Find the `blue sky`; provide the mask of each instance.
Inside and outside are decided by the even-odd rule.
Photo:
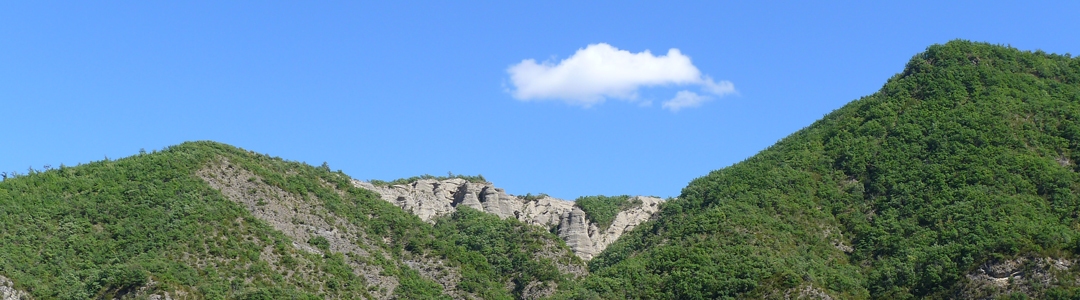
[[[9,1],[0,4],[0,163],[0,170],[25,173],[28,167],[70,165],[126,156],[192,140],[213,140],[291,160],[329,165],[359,179],[392,179],[423,174],[481,174],[513,194],[544,192],[565,199],[601,194],[676,196],[690,180],[745,159],[844,104],[874,92],[926,46],[959,38],[1056,53],[1080,53],[1080,22],[1076,22],[1077,2],[909,1],[873,4],[754,2],[545,2],[526,4],[515,1],[458,3],[381,1],[377,3],[308,2],[77,2]],[[516,86],[508,69],[528,59],[553,66],[591,45],[602,43],[634,54],[648,50],[657,57],[677,48],[702,75],[733,84],[734,93],[708,95],[691,85],[631,86],[636,98],[629,100],[607,96],[586,106],[562,99],[515,97]],[[661,106],[687,88],[712,100],[675,111]]]

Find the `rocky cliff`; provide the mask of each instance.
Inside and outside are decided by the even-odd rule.
[[[424,221],[433,223],[436,217],[453,213],[460,204],[496,215],[502,218],[514,218],[528,224],[540,226],[556,230],[559,237],[563,239],[579,258],[588,260],[602,251],[624,233],[650,218],[659,208],[664,199],[653,197],[636,196],[631,200],[641,200],[641,205],[631,207],[618,213],[611,225],[606,228],[600,228],[586,217],[585,212],[574,206],[574,202],[546,196],[535,199],[528,199],[507,194],[503,189],[497,188],[490,182],[478,183],[456,178],[443,180],[423,179],[411,183],[388,186],[377,186],[368,182],[353,180],[355,186],[377,192],[383,199],[417,215]]]

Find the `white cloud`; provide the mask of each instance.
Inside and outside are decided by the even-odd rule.
[[[638,97],[638,91],[640,87],[675,85],[699,85],[703,92],[719,96],[735,93],[733,83],[726,81],[716,82],[710,77],[701,73],[691,62],[690,58],[674,48],[668,50],[666,55],[655,56],[648,51],[637,53],[621,50],[604,43],[590,45],[556,64],[547,61],[538,64],[534,59],[527,59],[508,68],[512,83],[515,89],[510,92],[514,98],[521,100],[560,100],[572,105],[587,107],[600,103],[609,98],[635,101]]]
[[[731,82],[725,81],[715,82],[710,76],[705,76],[702,85],[702,90],[708,93],[721,97],[725,95],[730,94],[736,93],[734,86]]]
[[[663,102],[662,107],[673,112],[677,112],[684,108],[698,107],[703,103],[711,99],[707,96],[702,96],[690,91],[682,90],[684,91],[679,91],[673,99]]]

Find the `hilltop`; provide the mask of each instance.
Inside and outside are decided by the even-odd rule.
[[[591,273],[574,297],[616,299],[815,298],[824,299],[991,298],[998,297],[1073,298],[1079,296],[1076,258],[1080,231],[1080,59],[995,45],[957,40],[931,47],[917,55],[876,93],[852,102],[746,160],[691,181],[678,199],[664,203],[656,220],[638,226],[589,263]]]
[[[266,299],[289,298],[317,299],[390,298],[427,299],[475,298],[492,299],[535,298],[551,294],[557,287],[586,274],[585,266],[559,238],[545,229],[463,207],[431,224],[383,200],[376,193],[353,186],[350,178],[325,166],[315,167],[212,142],[190,142],[156,151],[116,160],[36,172],[0,181],[0,274],[11,281],[3,288],[41,299],[127,298],[200,299]]]
[[[0,182],[0,296],[45,299],[354,299],[828,299],[1001,298],[1080,299],[1080,58],[956,39],[917,54],[877,92],[843,106],[748,159],[691,181],[678,198],[589,196],[572,202],[539,195],[512,196],[478,176],[420,177],[389,181],[358,181],[324,164],[317,167],[210,141],[190,142],[128,157],[23,174]]]

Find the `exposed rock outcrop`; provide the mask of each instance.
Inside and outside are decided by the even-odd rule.
[[[639,206],[634,206],[620,212],[616,216],[612,224],[605,229],[594,231],[597,233],[590,233],[590,237],[594,240],[596,252],[597,254],[613,243],[623,234],[636,227],[637,225],[650,219],[659,209],[660,204],[667,200],[656,197],[636,196],[629,201],[639,200],[643,203]]]
[[[328,211],[316,201],[305,201],[300,197],[274,186],[263,183],[262,178],[246,169],[232,164],[227,159],[222,159],[195,173],[228,199],[246,208],[256,217],[292,239],[294,247],[305,252],[322,254],[322,250],[309,243],[314,237],[324,237],[328,245],[327,250],[336,253],[349,253],[361,257],[380,255],[389,258],[387,253],[370,253],[359,244],[368,245],[367,249],[378,249],[367,238],[362,230],[345,220]],[[381,267],[354,259],[347,259],[346,263],[354,269],[354,274],[364,277],[367,283],[375,287],[371,292],[376,299],[390,299],[393,291],[399,284],[395,277],[384,275]],[[260,255],[260,259],[268,261],[276,261],[282,258],[270,252],[268,245],[266,250]],[[275,271],[284,273],[286,277],[308,277],[307,274],[299,274],[294,270],[275,268]]]
[[[369,286],[367,291],[373,299],[391,299],[400,285],[399,278],[383,270],[373,257],[399,262],[405,267],[417,271],[418,275],[442,286],[442,293],[454,299],[475,299],[479,297],[457,286],[462,282],[462,272],[457,265],[447,263],[437,256],[429,256],[426,251],[413,252],[406,250],[399,256],[392,256],[360,228],[326,208],[317,196],[294,194],[265,182],[262,177],[222,157],[209,163],[195,174],[221,193],[227,199],[245,208],[255,217],[291,239],[296,252],[277,253],[269,246],[265,247],[259,256],[287,280],[300,282],[320,274],[308,274],[319,270],[279,268],[277,262],[284,259],[302,261],[307,254],[344,253],[344,262],[353,269],[354,274],[363,277]],[[380,190],[382,198],[418,215],[425,221],[434,222],[433,218],[454,212],[459,204],[495,214],[502,218],[514,217],[548,228],[557,227],[564,214],[573,207],[573,203],[549,197],[524,201],[488,184],[474,184],[459,179],[443,181],[422,181],[411,184],[408,188],[396,187]],[[567,250],[554,240],[545,238],[545,244],[529,253],[536,259],[551,259],[560,273],[581,277],[588,274],[586,266],[568,255]],[[511,280],[508,292],[521,287],[520,293],[524,299],[533,299],[552,295],[559,288],[553,280],[533,280],[518,287]],[[211,263],[204,259],[184,258],[195,267]],[[371,190],[376,188],[354,180],[354,184]],[[325,187],[336,188],[327,182],[323,182]],[[389,243],[388,238],[383,238],[382,243]],[[340,195],[346,192],[336,189]]]
[[[1030,257],[987,261],[977,269],[965,275],[966,279],[960,282],[956,298],[971,299],[997,299],[1015,293],[1023,294],[1035,299],[1043,298],[1046,287],[1061,286],[1075,286],[1080,284],[1080,279],[1075,279],[1067,273],[1073,266],[1076,261],[1065,258],[1043,257]]]
[[[29,294],[24,291],[15,289],[12,281],[6,277],[0,275],[0,300],[15,300],[32,299]]]
[[[140,287],[136,288],[132,291],[111,299],[114,300],[127,300],[136,299],[159,300],[176,300],[183,299],[188,293],[182,290],[176,290],[171,293],[159,290],[161,289],[160,282],[151,279]]]
[[[427,222],[434,222],[436,217],[453,213],[460,204],[504,218],[515,218],[527,224],[557,229],[558,236],[563,239],[579,258],[588,260],[602,251],[624,233],[650,218],[659,208],[664,199],[653,197],[635,196],[631,201],[640,200],[642,204],[619,212],[611,225],[606,228],[599,228],[587,218],[584,211],[574,206],[574,202],[546,196],[535,199],[528,199],[507,194],[503,189],[497,188],[490,182],[478,183],[456,178],[444,180],[422,179],[405,185],[378,186],[363,181],[353,180],[355,186],[379,193],[383,199],[411,212]]]

